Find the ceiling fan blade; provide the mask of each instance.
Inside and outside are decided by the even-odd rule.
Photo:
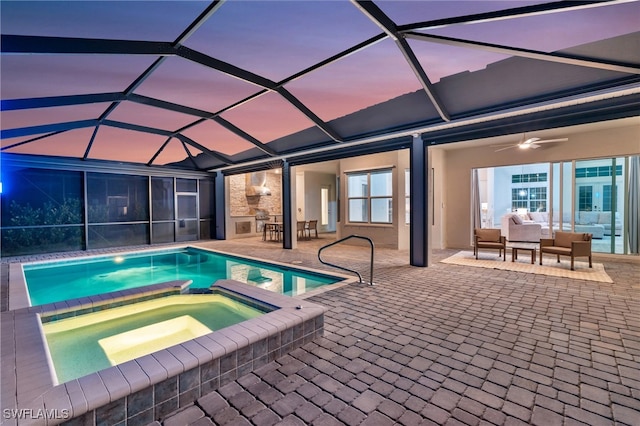
[[[540,144],[539,146],[538,143],[531,143],[530,145],[529,143],[529,148],[532,149],[536,149],[540,148]]]
[[[513,148],[518,146],[517,144],[515,145],[510,145],[496,150],[493,152],[498,152]]]
[[[539,140],[535,142],[536,144],[551,143],[561,142],[568,141],[568,138],[559,138],[557,139],[547,139]]]

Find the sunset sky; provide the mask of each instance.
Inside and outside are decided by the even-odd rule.
[[[188,47],[277,82],[382,32],[358,8],[348,1],[252,1],[228,0],[182,44]],[[173,42],[209,4],[197,1],[2,1],[0,5],[2,34],[77,37]],[[422,88],[395,43],[388,37],[374,45],[284,85],[287,89],[325,122]],[[14,99],[124,91],[157,57],[149,56],[105,55],[1,55],[1,99]],[[426,33],[549,52],[634,32],[640,28],[640,2],[629,2],[616,5],[514,19],[430,29]],[[262,89],[181,57],[169,57],[133,92],[214,113]],[[312,126],[311,121],[276,93],[269,93],[224,113],[220,116],[265,143]],[[378,7],[399,25],[541,3],[508,1],[377,1]],[[409,43],[432,83],[459,72],[475,71],[508,57],[481,50],[410,40]],[[101,126],[89,158],[147,162],[167,137]],[[109,106],[109,102],[84,105],[1,112],[2,130],[54,123],[98,118]],[[197,117],[123,101],[108,119],[173,131],[196,121]],[[83,128],[10,149],[8,152],[82,157],[94,128]],[[182,133],[209,148],[231,156],[254,146],[209,120]],[[173,140],[157,161],[160,165],[186,157],[180,142]],[[37,136],[2,139],[3,147]]]

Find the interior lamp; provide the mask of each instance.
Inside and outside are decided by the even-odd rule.
[[[516,212],[518,216],[523,217],[523,218],[528,217],[527,212],[528,214],[528,209],[526,208],[517,208]]]
[[[481,203],[481,209],[483,212],[487,212],[488,210],[488,203]]]

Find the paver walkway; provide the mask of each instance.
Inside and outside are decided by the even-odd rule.
[[[327,307],[324,336],[247,375],[230,382],[158,422],[164,425],[393,425],[445,424],[450,425],[498,424],[575,425],[640,425],[640,263],[600,257],[593,261],[604,263],[613,284],[436,263],[457,252],[453,249],[434,252],[433,266],[422,268],[408,266],[408,252],[376,249],[375,287],[357,283],[315,296],[311,300]],[[317,247],[332,240],[326,238],[302,242],[296,250],[282,250],[278,244],[256,240],[215,241],[199,244],[212,249],[329,270],[317,261]],[[368,251],[359,247],[335,246],[327,250],[324,258],[358,269],[366,278],[369,264]]]
[[[427,268],[410,267],[407,252],[376,250],[375,286],[354,284],[312,297],[312,301],[327,306],[324,337],[287,355],[200,398],[196,403],[162,420],[162,425],[363,425],[422,424],[473,425],[480,424],[593,425],[640,425],[640,264],[604,259],[605,267],[615,284],[607,284],[514,272],[436,264]],[[321,239],[292,250],[273,250],[276,246],[263,243],[230,241],[205,243],[206,247],[320,268],[316,255]],[[348,264],[367,276],[368,256],[366,249],[349,247],[327,249],[325,258]],[[434,252],[435,262],[453,254],[453,250]]]

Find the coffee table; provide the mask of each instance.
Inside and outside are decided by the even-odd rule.
[[[535,264],[536,252],[538,247],[538,243],[514,242],[509,242],[506,246],[512,249],[512,253],[511,259],[513,263],[518,257],[518,251],[522,250],[523,251],[529,251],[531,254],[531,264]]]

